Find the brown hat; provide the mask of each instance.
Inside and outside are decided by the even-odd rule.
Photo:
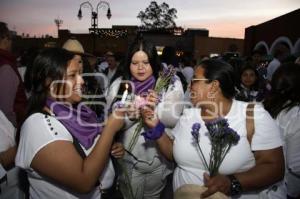
[[[207,188],[203,186],[192,184],[186,184],[178,188],[174,193],[174,199],[199,199],[201,194],[205,191],[207,190]],[[229,197],[222,193],[220,192],[218,192],[206,198],[207,199],[228,199]]]

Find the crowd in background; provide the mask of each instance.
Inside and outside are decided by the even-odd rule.
[[[129,47],[125,55],[109,51],[100,57],[86,53],[80,43],[74,37],[67,40],[62,47],[53,49],[29,49],[17,58],[12,52],[12,37],[5,23],[0,22],[0,180],[0,198],[27,198],[30,190],[30,197],[34,198],[67,196],[71,198],[93,198],[97,197],[108,198],[123,198],[116,193],[115,187],[126,186],[126,177],[118,167],[118,159],[122,158],[129,173],[131,186],[137,198],[173,198],[173,192],[183,184],[190,182],[204,183],[209,189],[209,195],[217,191],[230,194],[229,180],[223,176],[216,178],[197,179],[184,169],[186,165],[179,148],[190,144],[181,132],[191,127],[184,126],[199,118],[199,113],[189,107],[205,100],[227,104],[229,122],[242,132],[247,133],[244,127],[234,123],[235,114],[230,111],[234,108],[246,111],[247,103],[256,103],[254,114],[262,114],[261,120],[255,119],[257,131],[248,158],[243,166],[232,171],[236,180],[240,180],[244,190],[243,197],[257,198],[255,191],[270,186],[266,194],[270,198],[300,198],[300,192],[300,105],[300,96],[298,90],[300,86],[300,57],[295,57],[279,46],[271,57],[258,50],[253,51],[248,57],[224,56],[195,58],[183,55],[178,58],[175,48],[166,45],[160,58],[151,44],[138,37]],[[82,128],[82,132],[92,132],[93,138],[83,139],[80,131],[82,125],[54,118],[64,112],[62,106],[56,112],[47,109],[56,102],[50,94],[52,82],[62,80],[65,75],[73,81],[75,94],[65,99],[72,104],[78,104],[81,100],[92,103],[88,108],[82,107],[81,111],[87,111],[87,116],[77,112],[74,117],[88,117],[87,123],[94,119],[100,124],[107,118],[106,127],[96,127]],[[135,87],[142,85],[143,91],[136,90],[135,97],[143,92],[148,93],[145,99],[154,104],[154,112],[145,112],[137,110],[126,112],[124,121],[107,116],[112,112],[124,116],[124,112],[113,108],[116,96],[124,94],[123,80],[132,81]],[[151,145],[141,135],[133,151],[126,151],[140,117],[147,121],[147,114],[157,115],[158,121],[149,120],[143,130],[154,129],[161,125],[165,133],[154,138],[150,137]],[[154,89],[159,73],[171,65],[175,68],[177,78],[172,89],[168,87],[161,97],[149,90]],[[214,97],[191,99],[193,93],[208,89],[206,94]],[[66,91],[57,85],[54,89],[57,95]],[[60,151],[65,154],[59,158],[65,158],[68,162],[53,156]],[[224,184],[225,188],[215,187],[216,179]],[[194,115],[192,120],[179,119],[185,115]],[[260,183],[253,184],[251,180],[261,179]],[[175,110],[176,114],[165,111],[169,104],[168,110]],[[280,160],[281,148],[285,163]],[[260,173],[261,178],[249,177]],[[203,110],[211,108],[204,106],[197,107]],[[75,139],[79,148],[74,151]],[[205,80],[204,85],[200,85],[199,79]],[[267,156],[279,157],[274,159],[264,158]],[[144,71],[140,73],[140,61]],[[95,188],[100,185],[103,192]],[[268,143],[264,139],[273,140]],[[96,131],[102,131],[101,136]],[[203,175],[199,170],[199,177]],[[278,167],[271,165],[276,163]],[[221,171],[230,174],[225,170]]]

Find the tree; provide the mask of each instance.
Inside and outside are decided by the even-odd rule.
[[[168,4],[164,2],[162,4],[158,5],[156,1],[151,1],[150,5],[144,10],[146,11],[140,11],[137,17],[141,20],[142,24],[142,28],[149,29],[157,29],[168,28],[172,28],[176,27],[176,24],[174,20],[177,16],[176,17],[177,11],[175,8],[169,8]]]

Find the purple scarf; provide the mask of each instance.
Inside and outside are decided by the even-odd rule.
[[[48,98],[46,102],[47,107],[54,113],[57,118],[67,129],[78,141],[82,145],[83,145],[85,149],[89,149],[93,145],[95,137],[99,134],[102,129],[101,127],[97,125],[97,117],[95,112],[85,105],[73,107],[62,104],[62,102],[58,102],[52,99]]]
[[[138,95],[142,95],[148,93],[149,88],[150,89],[154,89],[155,84],[155,80],[156,81],[154,76],[153,75],[151,76],[147,79],[144,81],[140,81],[136,79],[133,77],[132,76],[132,81],[135,87],[135,94]]]

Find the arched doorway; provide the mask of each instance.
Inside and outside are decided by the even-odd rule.
[[[294,50],[293,54],[297,57],[299,57],[300,55],[300,37],[296,42],[294,46]]]
[[[269,48],[266,42],[265,41],[261,41],[259,42],[255,45],[254,50],[258,50],[264,54],[266,54],[266,55],[270,53],[269,50]]]
[[[270,53],[273,55],[276,50],[280,48],[280,49],[286,53],[291,54],[292,54],[293,50],[293,46],[289,38],[285,37],[280,37],[276,39],[273,43],[270,49]]]

